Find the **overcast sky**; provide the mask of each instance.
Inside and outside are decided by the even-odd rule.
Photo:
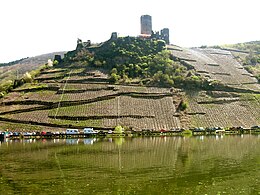
[[[110,38],[111,32],[118,32],[120,36],[136,36],[140,34],[140,16],[146,14],[152,15],[153,30],[156,31],[166,27],[170,29],[170,43],[185,47],[191,47],[205,45],[215,45],[260,40],[260,16],[259,12],[260,4],[260,0],[150,0],[43,0],[0,0],[0,62],[7,62],[25,57],[29,57],[46,53],[57,51],[75,50],[77,38],[81,38],[84,42],[89,39],[93,42],[103,42]]]

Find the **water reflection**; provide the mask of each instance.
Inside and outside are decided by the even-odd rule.
[[[0,146],[5,140],[5,139],[0,137]]]
[[[0,140],[0,145],[8,144],[13,143],[21,143],[25,144],[34,143],[45,143],[62,144],[73,145],[77,145],[81,143],[88,145],[91,145],[98,141],[98,139],[96,138],[90,138],[76,139],[72,138],[66,139],[34,139],[30,138],[26,139],[15,139],[5,138]],[[116,137],[115,139],[109,138],[108,141],[112,143],[113,142],[118,141]]]
[[[85,138],[84,140],[83,138],[83,143],[89,145],[95,144],[93,143],[98,139],[94,138]]]
[[[247,135],[227,136],[219,135],[217,136],[173,137],[157,137],[135,138],[124,137],[112,138],[60,139],[50,139],[29,141],[19,140],[10,140],[2,143],[0,153],[1,164],[0,169],[0,191],[4,190],[9,194],[78,194],[82,193],[87,194],[216,194],[220,193],[235,194],[259,194],[260,171],[259,167],[260,159],[260,141],[259,136]]]
[[[222,135],[217,135],[215,136],[216,140],[219,140],[224,138],[224,135],[220,134]]]
[[[66,139],[66,144],[73,145],[78,144],[79,140],[80,139],[75,139],[69,138],[71,139]]]

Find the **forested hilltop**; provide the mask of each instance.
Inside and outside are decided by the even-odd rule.
[[[204,78],[195,73],[194,68],[186,63],[181,62],[178,58],[175,58],[167,48],[165,42],[161,40],[151,39],[144,39],[133,37],[121,37],[114,40],[110,40],[98,46],[83,47],[80,42],[77,47],[77,50],[69,52],[65,56],[64,61],[68,63],[78,62],[82,66],[87,66],[95,68],[101,68],[105,70],[109,73],[111,82],[114,83],[128,84],[133,83],[138,83],[142,85],[167,87],[200,88],[205,88],[210,87],[209,82]]]
[[[260,53],[260,41],[252,41],[250,42],[241,43],[233,44],[227,44],[222,46],[222,47],[227,48],[231,48],[243,51],[252,52],[256,52]]]

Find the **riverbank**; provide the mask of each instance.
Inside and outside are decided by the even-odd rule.
[[[96,133],[85,133],[81,132],[72,134],[68,134],[64,132],[2,132],[0,135],[0,139],[10,138],[11,139],[34,139],[51,138],[55,139],[62,138],[77,138],[100,137],[105,137],[103,136],[112,137],[126,137],[124,136],[130,137],[135,136],[133,137],[144,136],[171,136],[186,135],[190,136],[195,135],[207,135],[230,134],[260,134],[260,128],[252,128],[248,129],[239,127],[241,128],[230,128],[226,129],[218,128],[196,128],[188,130],[181,129],[167,130],[154,131],[147,129],[148,130],[136,131],[127,131],[120,133],[116,133],[112,131],[99,131]]]

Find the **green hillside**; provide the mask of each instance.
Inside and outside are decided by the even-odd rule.
[[[243,51],[250,52],[256,52],[260,53],[260,41],[252,41],[250,42],[241,43],[235,44],[227,44],[222,46],[222,47],[227,48],[231,48]]]

